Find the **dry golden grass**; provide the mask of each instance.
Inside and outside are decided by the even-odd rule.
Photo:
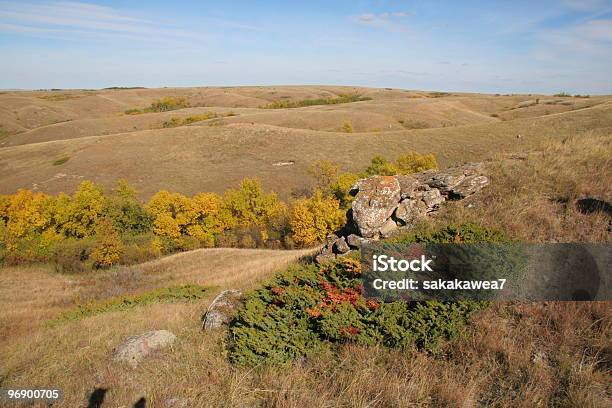
[[[71,407],[83,406],[88,389],[97,384],[102,373],[134,385],[131,373],[125,371],[126,378],[116,374],[123,369],[108,362],[112,348],[128,335],[148,330],[166,328],[179,335],[180,342],[186,342],[185,335],[193,341],[197,340],[201,316],[208,302],[224,287],[249,289],[263,278],[312,253],[312,250],[291,251],[224,249],[201,249],[164,258],[133,267],[116,269],[105,272],[86,275],[58,275],[45,266],[5,268],[0,271],[0,305],[2,309],[0,353],[3,357],[0,367],[0,384],[5,385],[22,383],[61,386],[68,395],[62,406]],[[150,288],[162,287],[184,283],[197,283],[211,288],[210,298],[194,304],[158,304],[142,307],[130,312],[111,313],[56,327],[48,327],[45,322],[79,303],[95,299],[106,299],[126,293],[138,293]],[[129,384],[124,390],[119,387],[111,392],[126,397],[126,405],[135,391]]]
[[[302,190],[313,183],[307,169],[316,160],[333,160],[347,170],[356,172],[364,169],[375,154],[393,159],[409,150],[434,154],[442,167],[466,161],[482,160],[501,152],[513,152],[536,148],[551,141],[592,132],[604,134],[612,129],[612,105],[603,104],[589,109],[542,117],[463,126],[367,133],[326,132],[246,123],[234,123],[223,126],[195,125],[166,129],[139,131],[103,136],[96,136],[0,148],[0,193],[11,193],[21,187],[52,193],[73,191],[82,180],[89,179],[112,189],[118,179],[125,178],[141,192],[142,198],[147,198],[159,190],[168,188],[189,195],[204,191],[222,192],[238,185],[243,178],[254,177],[261,179],[265,188],[276,191],[285,198],[294,190]],[[54,158],[68,156],[72,159],[59,168],[52,165]],[[279,167],[273,163],[293,160],[295,165]]]
[[[512,236],[528,242],[612,242],[612,226],[609,215],[602,213],[583,214],[577,210],[575,203],[579,198],[592,197],[611,202],[612,198],[610,183],[612,179],[612,134],[600,135],[587,133],[549,144],[540,150],[510,157],[506,156],[490,162],[491,184],[473,204],[471,209],[464,202],[448,205],[439,219],[440,223],[470,220],[486,225],[501,228]]]
[[[83,407],[94,388],[108,389],[103,407],[130,407],[143,396],[147,407],[167,407],[169,399],[178,398],[177,407],[297,407],[607,407],[612,405],[610,302],[498,304],[478,314],[461,336],[429,354],[414,350],[393,350],[347,345],[283,366],[242,369],[227,363],[223,332],[203,333],[200,327],[202,313],[214,295],[225,288],[250,288],[311,251],[282,251],[207,249],[175,255],[143,264],[86,275],[58,275],[46,266],[3,268],[0,273],[0,386],[61,387],[66,399],[53,407]],[[610,242],[610,217],[603,214],[581,214],[574,209],[574,199],[592,196],[612,201],[612,110],[605,97],[575,102],[597,106],[580,110],[561,104],[557,113],[543,116],[538,107],[512,108],[536,96],[451,95],[438,97],[416,92],[328,87],[255,87],[103,91],[74,100],[39,100],[44,93],[2,94],[0,100],[14,106],[19,116],[0,119],[10,131],[33,129],[51,119],[79,118],[70,132],[74,139],[0,149],[0,189],[7,193],[18,187],[37,187],[45,192],[70,191],[83,177],[110,185],[125,176],[147,195],[163,187],[189,193],[208,190],[221,191],[246,176],[259,176],[267,187],[283,192],[307,183],[307,170],[311,162],[320,159],[338,160],[345,169],[360,170],[375,153],[393,159],[407,149],[435,153],[443,166],[462,161],[488,158],[493,184],[468,206],[450,202],[434,223],[473,221],[500,228],[523,240]],[[194,303],[152,304],[121,312],[108,313],[52,327],[43,323],[81,302],[106,299],[184,283],[196,283],[213,288],[208,299]],[[184,96],[193,104],[231,107],[241,116],[222,119],[226,125],[211,127],[206,125],[142,131],[162,122],[160,113],[126,118],[115,128],[109,116],[136,106],[145,106],[162,96]],[[173,346],[150,357],[134,369],[111,361],[112,350],[128,336],[155,329],[168,329],[178,336]],[[329,107],[311,107],[274,117],[251,108],[286,96],[295,100],[327,97],[356,91],[374,100],[337,106],[350,111],[328,112]],[[427,124],[470,117],[473,124],[420,130],[393,130],[364,133],[358,119],[369,115],[379,121],[427,117]],[[349,118],[356,128],[353,134],[307,130],[308,124],[328,117],[330,126],[338,118],[337,128]],[[137,126],[115,135],[82,137],[78,121],[91,121],[86,132]],[[51,159],[69,155],[59,177]],[[292,159],[296,165],[279,169],[271,163]],[[493,113],[517,115],[505,121],[489,116]],[[34,119],[32,98],[44,107]],[[171,112],[184,116],[210,107]],[[37,129],[37,137],[45,137],[45,129]],[[55,131],[71,124],[49,126]]]
[[[11,92],[0,95],[0,104],[10,109],[0,111],[0,124],[10,134],[0,142],[0,193],[11,193],[20,188],[29,188],[51,193],[72,192],[83,179],[90,179],[111,189],[119,178],[125,178],[147,198],[160,189],[171,189],[186,194],[208,191],[220,192],[237,185],[244,177],[259,177],[266,188],[277,191],[285,198],[293,191],[307,188],[314,183],[307,171],[312,162],[319,160],[337,161],[346,171],[362,171],[373,155],[382,155],[391,159],[408,150],[435,154],[443,167],[460,162],[486,159],[499,152],[512,152],[535,148],[548,141],[592,131],[609,132],[612,127],[612,107],[607,96],[587,98],[565,98],[573,105],[544,105],[548,97],[540,96],[540,105],[515,108],[535,99],[536,95],[497,96],[478,94],[450,94],[438,97],[422,92],[344,87],[241,87],[236,88],[208,88],[101,90],[94,93],[71,91],[79,100],[47,100],[40,97],[56,95],[51,92]],[[337,97],[341,94],[360,94],[373,100],[345,104],[271,110],[257,108],[271,101]],[[150,105],[152,101],[169,96],[185,98],[193,108],[139,115],[123,115],[126,109]],[[208,111],[224,116],[232,110],[236,115],[174,128],[158,129],[172,117],[184,118]],[[61,168],[51,165],[56,157],[72,157]],[[294,165],[280,168],[272,165],[280,161],[295,161]],[[354,129],[350,136],[341,130],[348,121]],[[551,107],[555,113],[547,115],[540,106]]]

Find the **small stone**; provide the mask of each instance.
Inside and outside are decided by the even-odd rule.
[[[339,238],[337,235],[332,233],[332,234],[327,235],[326,239],[325,240],[325,244],[329,246],[332,246]]]
[[[398,228],[398,227],[394,220],[390,218],[382,225],[379,232],[383,238],[389,238]]]
[[[368,241],[368,240],[355,234],[350,234],[346,239],[346,240],[348,244],[351,248],[359,249],[362,245]]]
[[[156,350],[160,349],[172,344],[176,338],[174,334],[166,330],[158,330],[156,331],[150,331],[137,336],[132,336],[126,339],[116,350],[113,357],[115,361],[125,362],[135,367],[141,360],[149,355]]]
[[[350,249],[350,248],[346,241],[347,240],[343,237],[342,237],[335,241],[334,246],[334,253],[341,254],[343,254],[351,250]]]

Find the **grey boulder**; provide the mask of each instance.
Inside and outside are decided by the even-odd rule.
[[[352,204],[352,214],[353,220],[358,229],[361,236],[367,238],[374,237],[384,223],[393,213],[401,197],[401,191],[399,182],[394,176],[375,176],[370,178],[358,181],[355,187],[358,191]]]
[[[149,331],[137,336],[132,336],[126,339],[115,351],[113,356],[113,360],[127,363],[135,367],[141,360],[157,350],[170,345],[175,341],[176,337],[174,334],[166,330],[157,330],[155,331]]]
[[[234,316],[235,312],[242,304],[243,297],[241,292],[237,290],[226,290],[217,295],[208,308],[203,317],[203,330],[212,330],[217,329],[229,323]]]

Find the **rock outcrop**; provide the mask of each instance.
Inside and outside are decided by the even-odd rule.
[[[327,261],[347,253],[352,249],[358,249],[363,243],[389,237],[399,232],[408,230],[424,218],[437,211],[446,200],[460,200],[477,193],[489,184],[489,179],[484,173],[484,165],[480,163],[469,163],[464,165],[450,168],[442,171],[434,171],[430,170],[410,175],[384,176],[375,176],[357,181],[351,189],[351,193],[354,197],[352,208],[349,212],[347,225],[338,233],[329,235],[322,250],[316,258],[317,262]]]
[[[131,336],[115,350],[113,357],[115,361],[125,362],[133,366],[135,366],[144,358],[156,350],[163,348],[170,345],[175,341],[176,337],[174,334],[166,330],[159,330],[155,331],[149,331],[137,336]]]
[[[202,318],[204,330],[212,330],[217,329],[229,323],[233,317],[235,312],[242,305],[242,293],[237,290],[225,290],[215,297]]]

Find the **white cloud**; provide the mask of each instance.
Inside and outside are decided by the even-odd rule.
[[[408,17],[413,14],[409,12],[402,11],[398,12],[386,12],[378,14],[370,13],[366,13],[356,16],[353,20],[361,24],[384,29],[389,31],[400,32],[408,31],[407,27],[397,22],[397,19]]]
[[[73,39],[84,37],[88,38],[97,37],[122,36],[126,38],[149,41],[153,39],[178,40],[193,39],[199,37],[196,33],[174,27],[166,23],[151,21],[124,13],[112,8],[92,4],[66,1],[57,1],[37,4],[29,3],[16,3],[0,2],[0,31],[25,34],[31,34],[56,38],[58,34],[68,35],[73,34]]]
[[[607,0],[563,0],[562,4],[571,9],[579,11],[595,11],[600,10],[606,6],[608,9],[610,5]]]

